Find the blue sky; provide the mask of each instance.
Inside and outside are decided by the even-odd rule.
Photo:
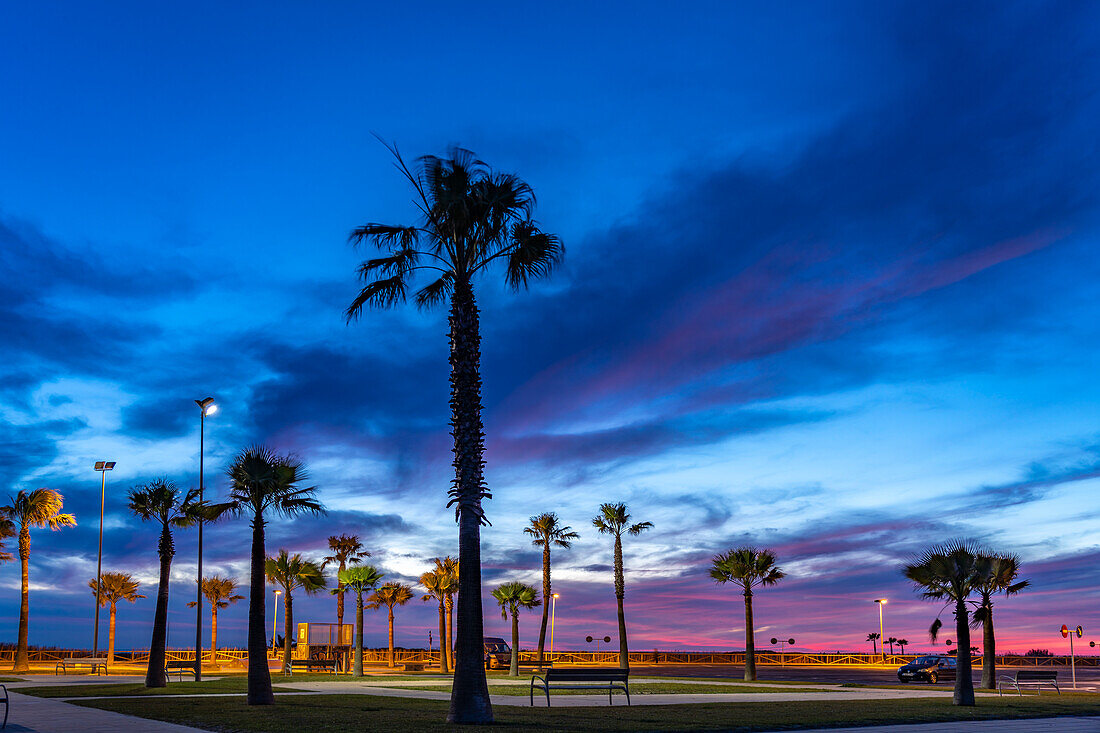
[[[412,221],[410,193],[373,134],[395,141],[410,158],[459,144],[535,187],[540,224],[564,238],[567,260],[551,280],[514,296],[493,276],[480,283],[491,521],[483,539],[487,583],[538,579],[539,559],[520,531],[528,515],[553,509],[583,537],[556,560],[559,644],[614,627],[609,544],[590,528],[599,501],[623,501],[656,528],[628,545],[628,612],[635,646],[734,648],[743,644],[743,622],[704,572],[712,554],[747,541],[775,548],[790,577],[758,599],[760,632],[779,628],[809,648],[854,648],[877,623],[870,598],[890,596],[888,633],[919,641],[937,609],[916,599],[896,568],[927,543],[962,535],[1020,553],[1034,588],[1000,606],[1001,634],[1010,648],[1057,644],[1051,630],[1088,621],[1097,605],[1098,367],[1098,11],[1087,4],[1008,3],[961,9],[948,4],[560,5],[536,10],[487,2],[457,18],[445,3],[406,8],[110,4],[40,3],[10,9],[0,35],[0,264],[8,275],[0,307],[6,357],[0,364],[0,426],[7,492],[44,485],[62,491],[81,526],[32,536],[32,644],[88,644],[98,491],[95,459],[119,461],[109,481],[105,565],[156,584],[155,532],[125,513],[124,489],[164,474],[187,486],[197,482],[197,397],[215,395],[222,409],[207,425],[207,484],[224,492],[223,468],[239,448],[258,440],[303,458],[331,515],[274,527],[268,546],[320,556],[327,534],[358,532],[390,579],[415,579],[432,556],[458,552],[452,514],[444,509],[449,465],[445,316],[404,307],[345,326],[341,313],[356,291],[348,230],[367,221]],[[186,532],[177,541],[170,644],[188,644],[195,538]],[[248,564],[239,522],[212,529],[206,565],[244,580]],[[0,638],[15,638],[18,564],[0,566]],[[152,601],[120,610],[120,646],[148,645]],[[434,622],[428,603],[399,614],[398,643],[420,643]],[[220,618],[221,643],[244,644],[244,607]],[[328,596],[296,602],[298,620],[332,620]],[[382,617],[368,622],[368,644],[384,640]],[[507,628],[490,607],[488,630]]]

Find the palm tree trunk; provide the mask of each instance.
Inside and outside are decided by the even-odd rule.
[[[388,665],[391,669],[395,667],[394,631],[394,617],[393,606],[390,604],[388,612],[388,638],[389,654]]]
[[[518,609],[513,606],[511,615],[512,617],[512,652],[510,656],[510,660],[509,677],[518,677],[519,643]]]
[[[363,606],[362,593],[357,591],[356,616],[355,655],[353,676],[358,677],[363,677]]]
[[[450,665],[453,669],[454,665],[453,625],[454,599],[452,594],[446,595],[446,636],[448,648],[448,657]]]
[[[218,668],[216,654],[217,626],[217,604],[212,602],[211,607],[211,662],[214,668]]]
[[[449,659],[447,647],[446,628],[446,618],[444,600],[440,599],[438,612],[439,620],[440,658],[441,672],[445,674],[451,671],[449,663]]]
[[[115,635],[116,625],[116,602],[111,602],[109,610],[109,627],[107,664],[109,668],[114,662]]]
[[[345,608],[344,587],[343,583],[338,580],[337,607],[337,618],[338,622],[337,641],[339,642],[342,636],[342,630]],[[340,577],[339,572],[346,570],[345,562],[341,562],[338,570],[338,578]]]
[[[265,563],[266,555],[263,516],[258,514],[252,520],[253,534],[251,552],[248,635],[248,680],[247,701],[248,705],[274,705],[274,700],[269,671],[266,638],[266,584]]]
[[[292,597],[290,589],[286,588],[284,595],[284,634],[283,667],[284,673],[290,669],[290,663],[292,656],[292,644],[294,640],[293,625],[293,616]]]
[[[955,610],[957,641],[957,672],[953,695],[953,704],[961,706],[973,706],[975,702],[971,662],[969,616],[965,600],[957,601]]]
[[[544,650],[551,598],[550,557],[550,538],[544,536],[543,563],[543,604],[541,625],[538,646],[538,662],[544,663]]]
[[[983,623],[983,667],[980,688],[994,690],[996,686],[995,645],[995,640],[992,603],[987,599]]]
[[[456,278],[450,313],[451,417],[455,474],[451,495],[458,507],[460,572],[456,640],[457,663],[447,721],[452,723],[487,724],[493,721],[492,707],[488,692],[484,667],[483,620],[481,585],[480,528],[482,519],[481,500],[489,496],[483,478],[484,433],[481,417],[480,341],[478,312],[469,280]]]
[[[744,681],[755,681],[757,678],[755,660],[755,649],[754,626],[752,604],[752,592],[747,589],[744,593],[745,613],[746,651],[745,657],[744,676]]]
[[[165,523],[158,544],[158,552],[160,559],[160,571],[156,607],[150,649],[150,655],[145,684],[146,688],[159,688],[168,686],[165,670],[167,626],[167,613],[169,596],[170,568],[173,556],[170,531]]]
[[[29,562],[30,544],[29,525],[24,522],[21,527],[19,538],[19,552],[21,564],[21,593],[20,612],[16,654],[12,671],[17,673],[29,671],[28,637],[29,633]]]
[[[615,539],[614,552],[614,570],[618,617],[619,651],[619,668],[624,669],[629,669],[629,657],[627,633],[624,609],[625,585],[623,566],[621,535],[617,534]]]

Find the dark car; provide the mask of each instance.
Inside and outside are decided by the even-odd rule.
[[[898,669],[897,674],[899,680],[903,683],[907,683],[911,681],[926,681],[932,684],[942,681],[954,681],[956,677],[956,659],[948,656],[929,655],[917,658]]]
[[[483,637],[486,669],[497,669],[508,667],[511,662],[511,650],[507,643],[502,638],[496,637]]]

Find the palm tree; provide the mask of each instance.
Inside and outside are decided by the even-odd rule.
[[[285,623],[284,628],[283,671],[290,670],[291,650],[295,636],[293,624],[293,591],[300,588],[308,594],[312,595],[327,587],[327,582],[319,564],[302,558],[300,554],[289,555],[285,549],[281,549],[276,557],[268,557],[265,564],[266,577],[272,584],[283,586],[284,612]]]
[[[116,620],[116,608],[118,601],[123,600],[133,603],[138,599],[146,597],[137,593],[140,583],[132,578],[129,574],[114,572],[107,572],[100,575],[99,594],[97,601],[99,606],[109,606],[109,640],[107,660],[108,667],[114,663],[114,655]],[[97,589],[97,581],[94,577],[88,583],[95,598]]]
[[[409,286],[418,271],[428,271],[434,279],[415,292],[414,300],[420,308],[431,308],[449,300],[451,412],[455,477],[449,492],[459,526],[459,558],[463,571],[458,604],[457,654],[458,662],[447,721],[454,723],[488,724],[493,718],[483,663],[483,629],[481,588],[480,525],[486,521],[481,501],[491,497],[483,477],[484,432],[481,415],[480,318],[474,291],[475,276],[498,260],[504,265],[506,282],[515,290],[525,289],[530,281],[548,276],[565,251],[556,236],[542,232],[532,218],[535,200],[531,187],[514,175],[497,173],[466,150],[452,148],[448,157],[422,156],[417,173],[412,173],[394,146],[390,146],[400,171],[412,185],[422,218],[411,227],[371,223],[354,229],[349,238],[354,244],[372,244],[386,255],[363,262],[358,271],[364,286],[345,312],[349,321],[360,316],[365,306],[387,308],[405,302]]]
[[[916,585],[925,599],[947,600],[947,606],[954,605],[958,649],[970,649],[969,609],[967,603],[971,594],[977,590],[988,570],[989,563],[983,559],[980,549],[972,541],[956,540],[926,550],[922,555],[904,566],[903,574]],[[963,653],[958,655],[956,677],[953,696],[953,705],[971,706],[975,704],[970,655]],[[931,626],[928,632],[933,643],[942,624],[938,617]]]
[[[906,639],[902,638],[897,640],[896,644],[897,643],[901,650],[901,654],[904,655],[905,651],[905,647],[909,645],[910,642]]]
[[[248,634],[248,685],[247,702],[251,705],[272,705],[274,701],[267,658],[265,606],[266,583],[265,514],[292,517],[304,514],[324,514],[324,507],[317,501],[315,487],[301,487],[308,476],[301,462],[288,456],[280,456],[262,446],[252,446],[239,453],[227,471],[231,484],[229,501],[214,508],[218,511],[228,511],[237,516],[250,517],[252,531]]]
[[[446,637],[448,648],[448,658],[453,669],[455,659],[453,641],[453,615],[455,603],[454,598],[459,589],[459,560],[451,556],[447,556],[443,558],[433,558],[436,572],[440,574],[445,582]]]
[[[217,668],[216,648],[218,611],[245,598],[237,594],[238,586],[236,580],[214,576],[202,579],[202,593],[209,602],[211,607],[211,659],[213,666]],[[197,600],[187,603],[188,608],[193,608],[197,606]]]
[[[40,488],[27,492],[21,489],[14,497],[10,497],[10,504],[0,507],[0,516],[6,521],[3,526],[9,537],[18,526],[18,550],[21,563],[21,602],[16,655],[14,661],[13,672],[29,672],[28,640],[29,618],[29,576],[30,528],[47,528],[54,530],[77,525],[73,514],[62,514],[63,496],[56,491],[46,488]]]
[[[172,481],[161,478],[131,490],[129,494],[129,509],[143,521],[155,521],[160,523],[161,531],[158,543],[158,554],[160,565],[157,599],[150,649],[150,656],[145,683],[146,688],[167,687],[165,667],[167,632],[167,619],[171,565],[175,552],[171,528],[186,528],[196,524],[202,511],[199,501],[199,490],[192,489],[183,494]]]
[[[983,556],[983,563],[987,565],[987,569],[976,588],[980,596],[980,602],[973,614],[971,626],[983,625],[983,657],[982,676],[980,685],[981,689],[996,689],[995,640],[993,618],[993,595],[1001,593],[1007,596],[1015,595],[1031,584],[1026,580],[1018,581],[1020,558],[1013,554],[1001,554],[991,553]]]
[[[575,532],[568,526],[560,525],[557,513],[551,512],[533,516],[529,519],[530,524],[522,530],[533,537],[532,544],[543,547],[543,581],[542,598],[548,599],[552,598],[551,577],[551,546],[555,545],[564,549],[570,548],[572,541],[579,538],[579,534]],[[549,608],[549,602],[543,604],[543,608],[538,649],[538,661],[544,663],[544,651]]]
[[[358,565],[340,571],[338,581],[343,586],[353,591],[356,595],[356,612],[355,653],[353,676],[358,677],[363,677],[363,593],[374,589],[383,576],[375,567],[368,565]]]
[[[422,601],[436,600],[438,604],[439,624],[438,630],[440,643],[440,664],[442,673],[446,674],[450,671],[446,637],[445,608],[446,597],[452,586],[451,579],[437,568],[431,571],[426,572],[420,576],[420,583],[428,592],[422,596]]]
[[[879,632],[868,633],[867,640],[872,641],[873,647],[873,655],[877,655],[877,641],[881,636]]]
[[[753,588],[775,586],[786,574],[776,566],[776,556],[772,551],[748,546],[742,546],[717,555],[713,559],[710,575],[719,584],[734,582],[741,586],[744,598],[745,614],[746,652],[745,659],[744,678],[747,682],[756,680],[754,625],[752,604]]]
[[[388,666],[391,668],[395,667],[394,633],[394,606],[407,604],[413,597],[413,592],[410,586],[395,582],[391,582],[383,585],[372,592],[366,607],[370,609],[377,609],[384,605],[388,607],[388,637],[389,653]]]
[[[635,537],[653,526],[651,522],[643,522],[630,525],[630,516],[624,503],[602,503],[598,515],[591,520],[600,533],[614,535],[614,582],[617,605],[620,653],[619,651],[619,668],[629,669],[629,656],[624,607],[625,586],[622,551],[622,535],[624,531]]]
[[[893,647],[898,641],[896,637],[890,637],[884,642],[890,646],[890,654],[893,655],[894,651]]]
[[[0,512],[0,563],[9,562],[14,559],[10,552],[5,551],[4,546],[4,541],[12,537],[16,534],[13,522]]]
[[[337,606],[338,634],[342,634],[344,611],[344,586],[339,580],[339,575],[351,564],[355,564],[371,556],[370,552],[365,550],[357,535],[328,536],[328,543],[332,554],[323,558],[321,566],[323,571],[330,563],[337,563],[337,572],[338,584],[332,593],[337,596]]]
[[[492,591],[492,596],[496,598],[501,609],[502,617],[506,619],[511,615],[512,625],[512,652],[510,656],[510,663],[509,676],[518,677],[519,643],[519,633],[518,616],[520,608],[533,608],[541,605],[537,590],[531,586],[518,582],[510,582],[502,585]]]

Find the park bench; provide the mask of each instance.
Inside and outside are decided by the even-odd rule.
[[[521,670],[525,669],[532,670],[549,669],[553,666],[553,662],[549,661],[539,662],[536,660],[520,660],[517,664],[518,669]]]
[[[3,722],[0,726],[0,729],[6,728],[7,719],[10,707],[10,703],[7,689],[5,685],[0,684],[0,688],[3,692],[3,698],[2,702],[5,708]]]
[[[100,674],[99,670],[102,669],[102,674],[107,675],[107,668],[105,658],[91,657],[86,658],[66,658],[59,660],[55,666],[55,675],[67,672],[69,668],[88,667],[92,668],[91,674]]]
[[[293,674],[294,669],[304,669],[308,671],[318,670],[323,671],[330,671],[335,675],[337,672],[338,660],[334,658],[332,659],[318,659],[294,659],[290,660],[289,666],[284,670],[284,674]]]
[[[617,668],[551,668],[541,676],[535,674],[532,678],[529,699],[533,707],[533,693],[537,686],[544,691],[548,708],[550,704],[550,689],[608,689],[609,705],[613,704],[612,695],[615,690],[621,690],[626,694],[628,705],[630,705],[628,682],[629,670]]]
[[[1056,670],[1018,670],[1015,675],[1003,675],[999,676],[997,685],[998,693],[1002,694],[1002,686],[1014,686],[1020,696],[1022,695],[1021,686],[1035,687],[1039,692],[1042,686],[1047,685],[1052,687],[1060,694]]]
[[[402,670],[408,672],[412,671],[415,672],[424,671],[427,663],[425,662],[405,662],[401,664]]]
[[[177,661],[166,661],[165,668],[166,678],[170,679],[172,673],[177,673],[177,681],[182,681],[182,678],[185,673],[190,674],[195,678],[195,666],[194,661],[188,660],[181,660]]]

